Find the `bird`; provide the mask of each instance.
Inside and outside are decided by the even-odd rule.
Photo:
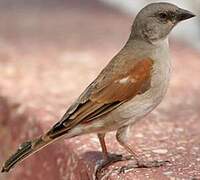
[[[181,8],[173,4],[164,2],[147,4],[136,16],[131,28],[131,31],[127,41],[120,51],[116,54],[94,80],[72,104],[58,122],[51,126],[49,130],[37,138],[22,143],[16,151],[3,165],[1,172],[8,172],[17,164],[40,150],[46,146],[57,140],[65,137],[67,139],[86,134],[93,133],[97,134],[102,149],[103,159],[108,162],[110,157],[106,146],[105,137],[106,133],[116,130],[116,138],[119,144],[132,155],[139,162],[137,155],[128,142],[131,127],[139,120],[143,118],[157,107],[163,99],[167,91],[171,75],[171,59],[169,45],[168,41],[171,30],[181,21],[195,17],[195,14],[187,10]]]

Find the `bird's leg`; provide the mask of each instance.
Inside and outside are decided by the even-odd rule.
[[[103,160],[100,165],[98,165],[97,169],[95,171],[95,175],[96,177],[100,176],[100,172],[101,174],[103,170],[107,167],[111,165],[116,162],[121,161],[122,161],[122,156],[120,155],[109,155],[106,147],[105,138],[105,133],[101,133],[101,135],[99,132],[98,136],[102,150],[103,156]]]
[[[120,155],[109,155],[107,149],[105,141],[105,134],[103,133],[99,134],[98,133],[98,137],[101,145],[103,155],[104,163],[103,161],[104,167],[107,166],[108,166],[113,163],[118,161],[122,160],[122,156]]]
[[[116,137],[117,140],[120,145],[128,152],[129,152],[137,163],[138,165],[139,163],[139,158],[136,153],[132,150],[130,144],[127,143],[129,134],[130,134],[130,126],[126,126],[124,127],[123,127],[117,130]]]
[[[103,157],[105,161],[109,159],[106,145],[105,140],[105,133],[101,133],[103,134],[98,134],[99,141],[102,149]]]
[[[136,163],[132,165],[131,164],[127,166],[122,168],[121,171],[124,171],[128,169],[139,168],[145,168],[158,167],[162,166],[168,162],[170,161],[158,161],[144,162],[140,161],[139,158],[135,152],[131,149],[130,144],[127,143],[129,134],[130,134],[130,126],[126,126],[119,129],[118,130],[116,134],[116,138],[120,145],[126,149],[132,156],[132,157],[130,156],[122,159],[127,160],[135,159]]]

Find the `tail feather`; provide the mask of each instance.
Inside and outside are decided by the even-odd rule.
[[[2,169],[1,172],[9,172],[9,170],[13,167],[19,162],[23,161],[25,159],[29,156],[36,152],[45,146],[49,144],[52,140],[48,138],[41,137],[32,141],[28,141],[24,143],[18,148],[17,152],[12,155],[4,164]]]
[[[54,142],[55,140],[59,139],[65,135],[69,129],[65,129],[67,128],[61,124],[59,126],[57,125],[51,129],[46,133],[40,137],[34,140],[25,142],[26,143],[21,144],[21,145],[18,149],[4,164],[2,168],[1,172],[9,172],[11,168],[12,168],[18,163],[24,160],[31,155],[35,153],[41,149],[49,144]],[[68,137],[72,137],[74,136],[70,136]]]

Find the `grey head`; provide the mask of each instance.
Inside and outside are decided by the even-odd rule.
[[[171,30],[176,26],[176,24],[184,20],[191,18],[195,16],[192,12],[182,9],[177,6],[173,4],[161,2],[159,3],[153,3],[148,5],[141,10],[136,17],[132,27],[131,38],[137,38],[142,39],[151,43],[164,39],[166,39]]]

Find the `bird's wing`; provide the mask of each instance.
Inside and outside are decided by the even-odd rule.
[[[56,124],[53,127],[48,133],[49,137],[54,138],[58,137],[66,133],[70,129],[78,124],[88,122],[93,120],[98,117],[102,116],[111,111],[123,103],[131,99],[138,94],[143,93],[149,89],[150,85],[151,77],[151,73],[153,61],[149,58],[133,61],[134,63],[124,65],[120,68],[116,67],[115,63],[109,64],[100,74],[94,82],[90,84],[77,100],[68,110],[61,120]],[[117,73],[116,68],[118,71]]]

